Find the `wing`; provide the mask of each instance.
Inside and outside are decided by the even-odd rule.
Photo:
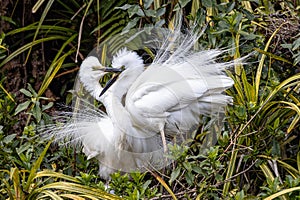
[[[225,67],[233,66],[233,63],[216,63],[215,59],[222,51],[210,50],[208,51],[203,51],[189,55],[178,63],[174,63],[170,62],[159,65],[155,63],[148,67],[133,84],[128,91],[125,104],[130,114],[136,118],[166,118],[176,112],[189,107],[189,109],[199,109],[199,112],[193,112],[196,113],[203,113],[210,112],[215,108],[226,105],[232,99],[222,93],[225,89],[232,86],[233,82],[231,78],[227,77],[224,73]]]

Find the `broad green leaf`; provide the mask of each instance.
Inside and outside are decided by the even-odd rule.
[[[134,6],[128,9],[128,13],[130,18],[134,16],[134,15],[138,15],[139,16],[144,17],[145,15],[143,11],[140,7],[139,5],[134,5]]]
[[[34,105],[32,112],[33,112],[33,115],[36,119],[38,123],[40,122],[42,114],[42,111],[40,107],[40,102],[36,102]]]
[[[175,181],[173,180],[176,180],[180,174],[181,170],[180,166],[179,168],[178,166],[176,169],[172,171],[171,176],[169,182],[169,184],[171,184]]]
[[[143,0],[145,10],[146,9],[148,9],[150,7],[153,2],[153,0]]]
[[[15,110],[14,116],[15,115],[16,115],[22,111],[26,109],[27,109],[31,102],[29,101],[25,101],[27,102],[24,102],[20,104],[19,104]]]
[[[122,31],[121,35],[126,34],[128,31],[129,33],[129,30],[136,26],[136,25],[140,18],[139,17],[135,17],[137,18],[132,19],[126,26]]]
[[[7,136],[1,141],[6,144],[10,143],[14,138],[15,140],[15,138],[17,134],[11,134]]]
[[[147,17],[156,17],[156,11],[152,10],[146,10],[144,11]]]
[[[21,92],[28,97],[32,97],[33,96],[31,92],[27,90],[22,88],[21,90],[20,88],[20,92]]]
[[[194,176],[191,171],[187,171],[184,175],[185,175],[186,180],[188,184],[188,185],[192,185],[194,180]]]
[[[134,6],[135,5],[126,4],[120,7],[115,7],[114,9],[128,10],[130,8]]]
[[[54,104],[53,102],[50,102],[46,105],[42,105],[42,111],[44,111],[52,107]]]
[[[37,94],[35,90],[31,85],[32,84],[28,84],[28,89],[31,93],[31,95],[32,93],[34,97],[37,97]]]
[[[156,17],[160,17],[165,14],[166,10],[166,8],[164,7],[160,8],[156,11]],[[164,19],[163,19],[164,21],[166,20]]]

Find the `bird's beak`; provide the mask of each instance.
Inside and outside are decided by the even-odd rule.
[[[113,74],[112,78],[107,82],[105,86],[101,92],[99,96],[100,97],[110,88],[117,79],[120,73],[116,73],[114,74]]]
[[[110,88],[117,79],[121,72],[124,71],[124,67],[116,68],[109,67],[105,67],[100,70],[103,70],[105,72],[110,73],[108,72],[114,73],[111,79],[107,82],[105,86],[101,92],[99,96],[100,97]]]
[[[103,67],[105,66],[93,66],[93,70],[97,70],[105,72],[120,73],[123,71],[125,70],[121,67],[121,68]]]

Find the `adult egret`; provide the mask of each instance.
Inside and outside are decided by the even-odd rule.
[[[106,109],[106,113],[88,106],[72,115],[74,119],[65,123],[60,127],[48,131],[57,138],[71,137],[73,141],[79,142],[83,147],[83,151],[89,159],[95,157],[100,161],[99,173],[103,178],[108,179],[110,174],[116,170],[127,171],[149,168],[162,168],[166,163],[163,155],[166,151],[166,144],[172,141],[185,141],[198,126],[200,119],[199,115],[207,115],[211,116],[224,111],[224,107],[231,102],[232,98],[223,94],[225,90],[233,85],[233,80],[226,75],[224,71],[227,67],[233,66],[234,62],[216,62],[217,57],[224,52],[219,50],[194,51],[193,47],[200,35],[192,32],[181,34],[179,26],[172,32],[161,31],[164,39],[158,47],[158,51],[151,64],[145,68],[142,58],[136,53],[126,48],[120,50],[112,57],[111,68],[102,66],[97,57],[89,56],[82,62],[79,73],[79,78],[85,89],[97,100],[102,102]],[[98,81],[109,72],[117,73],[104,89]]]

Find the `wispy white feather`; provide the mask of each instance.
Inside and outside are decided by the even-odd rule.
[[[83,151],[89,159],[95,157],[100,161],[100,176],[109,179],[109,174],[117,170],[128,171],[137,169],[142,170],[153,167],[160,168],[166,164],[163,155],[163,143],[159,133],[165,131],[167,142],[171,142],[175,138],[177,142],[188,137],[197,127],[200,120],[199,114],[213,116],[217,113],[224,111],[224,107],[232,101],[231,97],[225,95],[224,90],[232,86],[234,82],[223,72],[226,68],[234,66],[234,62],[216,62],[217,57],[225,51],[217,50],[194,51],[193,47],[201,34],[197,34],[194,30],[190,31],[186,30],[187,34],[181,34],[181,22],[178,22],[173,31],[161,31],[163,40],[159,42],[158,51],[151,65],[145,71],[143,61],[135,52],[124,48],[118,51],[112,60],[112,67],[120,67],[125,66],[125,70],[120,75],[117,81],[103,96],[99,96],[102,90],[99,80],[106,73],[93,70],[95,66],[102,66],[96,57],[89,57],[84,60],[79,71],[79,77],[86,90],[96,99],[102,102],[106,109],[105,113],[85,102],[79,109],[72,112],[64,112],[60,115],[65,119],[60,126],[51,125],[45,128],[44,135],[53,136],[58,140],[68,140],[75,144],[83,145]]]

